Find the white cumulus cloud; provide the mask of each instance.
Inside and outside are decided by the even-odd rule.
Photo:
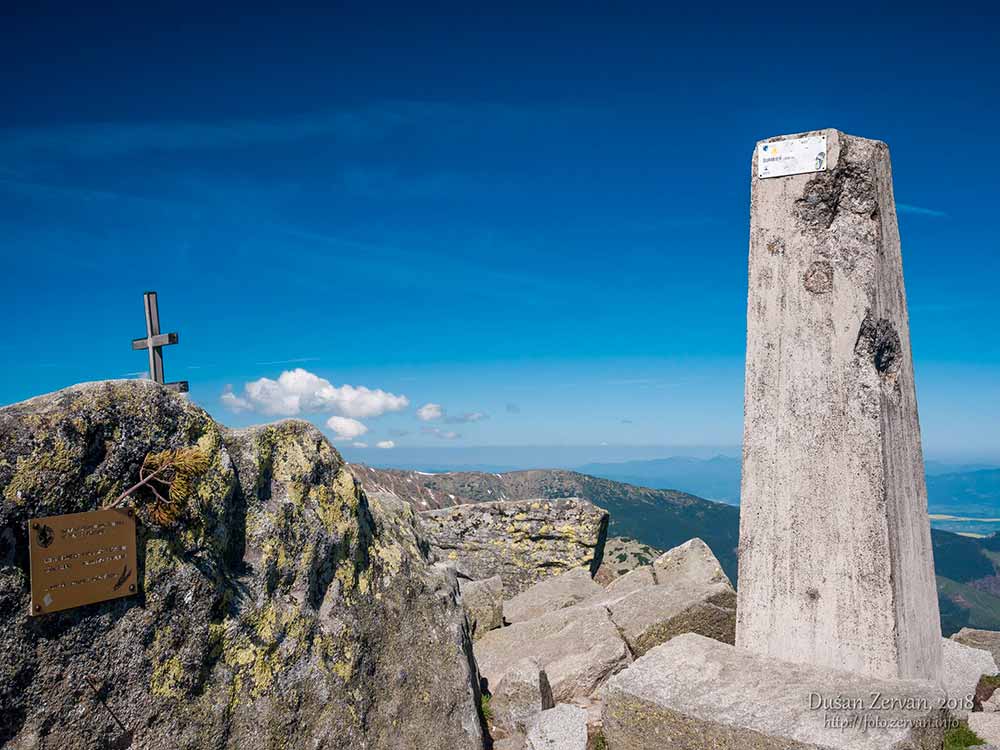
[[[420,420],[425,421],[431,421],[439,419],[443,416],[444,410],[440,404],[432,403],[428,403],[417,409],[417,415]]]
[[[337,439],[353,439],[359,437],[368,431],[368,427],[358,420],[346,417],[336,416],[332,416],[326,422],[326,426],[336,434]]]
[[[387,392],[383,390],[351,385],[335,386],[329,381],[301,368],[283,371],[277,380],[264,377],[245,384],[240,396],[228,385],[221,398],[224,404],[234,411],[253,411],[270,416],[291,416],[313,412],[330,412],[350,418],[367,418],[405,409],[409,404],[408,397]]]
[[[220,399],[226,407],[235,413],[239,413],[253,410],[253,405],[247,400],[237,395],[233,392],[233,388],[231,384],[227,384],[225,387]]]
[[[376,443],[376,447],[380,449],[391,449],[395,447],[394,441],[390,440],[384,440]]]

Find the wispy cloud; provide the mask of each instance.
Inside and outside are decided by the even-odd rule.
[[[434,436],[446,440],[454,440],[459,438],[462,436],[455,431],[443,430],[437,427],[424,427],[421,431],[425,434]]]
[[[18,155],[45,154],[87,158],[119,157],[144,152],[171,152],[243,147],[296,142],[317,137],[331,137],[353,140],[378,138],[393,128],[426,113],[427,106],[414,103],[399,103],[365,110],[311,113],[279,118],[256,118],[236,119],[213,123],[184,121],[117,122],[6,130],[1,153]]]
[[[319,361],[321,357],[301,357],[299,358],[285,359],[281,360],[265,361],[256,362],[255,365],[269,365],[290,364],[312,362]]]
[[[904,203],[897,203],[896,206],[899,213],[918,215],[939,218],[947,218],[948,214],[943,211],[913,205]]]

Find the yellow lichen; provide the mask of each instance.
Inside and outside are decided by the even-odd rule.
[[[151,682],[151,690],[154,695],[176,699],[182,698],[184,692],[180,686],[184,675],[184,669],[178,657],[174,656],[157,665],[153,671]]]

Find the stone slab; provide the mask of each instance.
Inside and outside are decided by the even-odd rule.
[[[594,581],[589,570],[585,568],[577,568],[561,574],[547,578],[537,583],[503,603],[503,617],[506,622],[511,624],[532,619],[553,611],[569,607],[604,593],[604,588]]]
[[[1000,632],[995,631],[967,628],[963,628],[957,633],[953,634],[950,639],[974,648],[990,651],[993,656],[995,661],[1000,665]]]
[[[574,705],[560,704],[537,715],[528,732],[527,737],[527,750],[586,750],[588,738],[587,725],[587,711]]]
[[[516,664],[525,658],[533,659],[547,674],[555,701],[567,702],[590,696],[613,673],[625,667],[632,660],[627,646],[603,606],[578,606],[489,632],[474,643],[474,652],[481,676],[486,679],[491,691]]]
[[[684,634],[652,650],[607,682],[604,692],[603,725],[608,750],[842,750],[940,750],[944,733],[943,689],[926,681],[885,681],[838,670],[771,659],[694,634]],[[856,716],[869,717],[869,727],[841,726],[859,720]],[[877,695],[878,709],[870,708]],[[895,722],[904,726],[883,726]]]
[[[487,579],[474,581],[466,580],[459,580],[464,607],[469,620],[474,638],[479,638],[485,633],[502,626],[503,613],[503,586],[501,576],[494,576]]]
[[[973,648],[949,639],[942,639],[944,686],[948,696],[948,707],[952,714],[961,719],[966,718],[972,709],[978,683],[983,675],[995,675],[999,671],[992,655],[989,651]]]
[[[736,594],[726,580],[710,584],[692,584],[656,586],[636,591],[607,605],[612,619],[634,655],[638,656],[682,633],[693,632],[729,643],[734,643],[736,615]]]

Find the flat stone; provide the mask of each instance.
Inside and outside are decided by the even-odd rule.
[[[533,585],[511,599],[503,603],[503,618],[508,623],[514,623],[532,619],[556,610],[563,609],[604,593],[604,589],[591,578],[590,570],[583,568],[579,568],[547,578]]]
[[[612,619],[634,655],[639,656],[680,634],[692,632],[732,644],[735,637],[736,612],[735,607],[736,593],[726,580],[710,584],[662,585],[641,589],[607,605]]]
[[[474,644],[474,652],[481,676],[486,679],[490,690],[523,658],[533,659],[547,674],[555,701],[568,702],[589,696],[602,685],[608,676],[625,667],[631,660],[629,650],[604,607],[579,605],[487,633]]]
[[[464,580],[459,580],[464,607],[472,629],[473,638],[480,638],[484,633],[502,626],[503,598],[503,587],[502,580],[498,575],[487,579],[474,581]]]
[[[512,736],[496,739],[493,741],[493,750],[526,750],[526,739],[524,735],[512,735]]]
[[[989,651],[993,656],[995,661],[1000,665],[1000,632],[995,631],[967,628],[962,628],[959,632],[952,635],[950,639],[971,647]]]
[[[565,704],[561,704],[540,713],[535,719],[527,734],[527,750],[586,750],[588,737],[587,728],[587,714],[585,710],[576,706]]]
[[[828,129],[767,139],[755,148],[752,171],[743,457],[740,520],[738,646],[762,655],[856,672],[878,678],[941,681],[941,635],[902,264],[887,144]],[[824,171],[760,179],[757,154],[784,156],[787,140],[807,136],[826,136]]]
[[[493,725],[510,735],[526,733],[533,720],[540,712],[554,707],[554,701],[546,672],[532,659],[521,659],[507,671],[492,690],[490,704],[493,715]]]
[[[1000,744],[1000,713],[983,713],[977,712],[969,715],[968,720],[969,728],[977,735],[986,742],[992,745]],[[977,750],[987,750],[981,747]]]
[[[694,634],[684,634],[658,646],[608,681],[604,691],[603,728],[609,750],[863,750],[939,750],[943,741],[944,691],[934,683],[918,681],[886,681],[829,668],[775,660]],[[841,726],[859,716],[868,716],[869,727]],[[879,709],[871,709],[873,691],[880,697]],[[857,702],[862,708],[849,708]]]
[[[731,583],[713,552],[703,540],[694,538],[664,553],[652,563],[653,573],[657,584],[669,586],[689,584],[706,584],[725,583],[731,587]]]
[[[967,717],[972,708],[977,686],[982,676],[997,674],[999,670],[992,654],[988,651],[970,647],[949,639],[942,639],[944,682],[944,686],[948,696],[948,707],[957,718],[963,719]]]

